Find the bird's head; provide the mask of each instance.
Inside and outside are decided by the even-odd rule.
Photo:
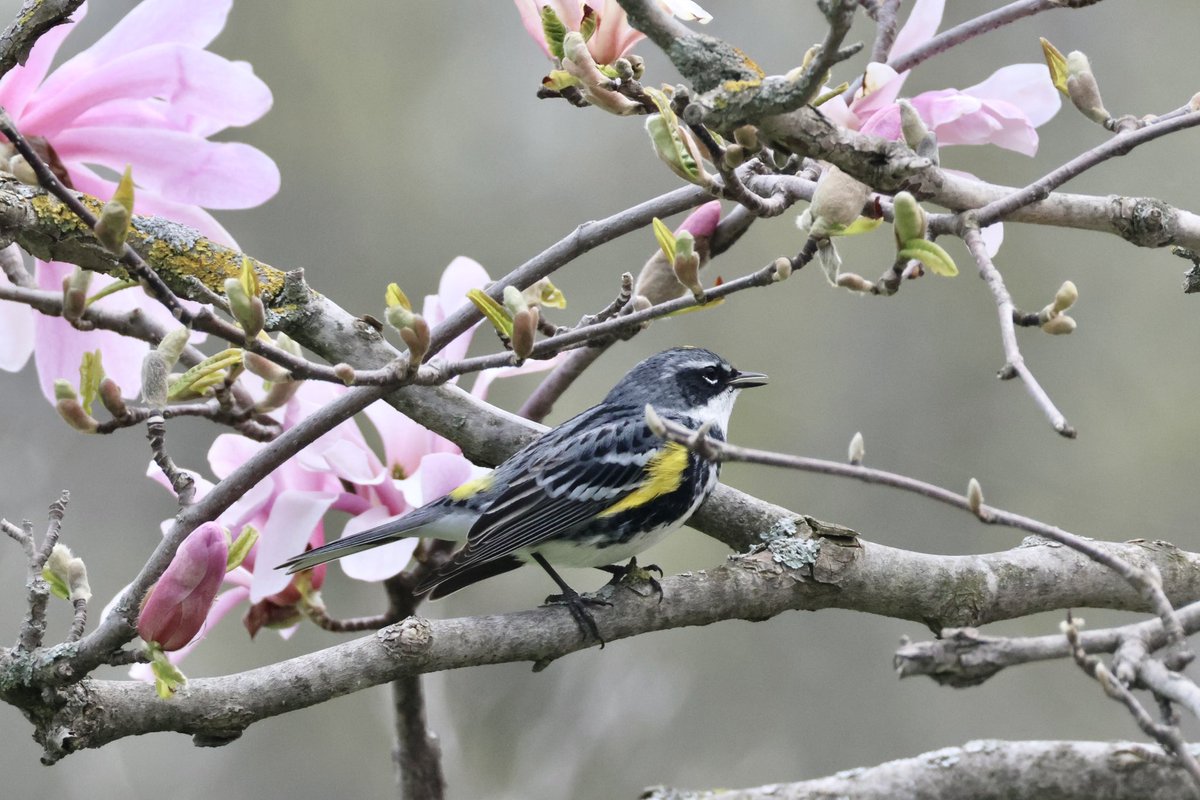
[[[739,371],[718,355],[703,348],[683,347],[663,351],[640,362],[606,396],[606,403],[641,406],[649,404],[660,412],[686,414],[703,423],[713,419],[723,430],[727,425],[734,400],[741,389],[766,384],[767,376],[761,373]]]

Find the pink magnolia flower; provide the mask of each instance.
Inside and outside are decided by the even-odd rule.
[[[381,523],[443,495],[487,471],[468,462],[457,446],[416,423],[385,403],[375,403],[364,412],[383,445],[382,457],[369,445],[359,420],[349,420],[330,431],[246,492],[218,518],[221,525],[237,534],[249,524],[261,535],[243,563],[224,577],[231,587],[212,604],[205,631],[247,600],[251,604],[244,620],[252,635],[264,626],[279,628],[286,638],[300,619],[299,604],[308,592],[321,588],[326,567],[322,564],[309,573],[290,575],[274,568],[292,555],[325,542],[324,515],[333,509],[351,515],[342,532],[344,537]],[[442,273],[438,294],[425,297],[422,314],[434,326],[464,303],[467,291],[491,283],[485,269],[472,259],[458,256]],[[394,575],[408,564],[418,540],[408,539],[339,561],[349,578],[376,582]],[[290,428],[347,390],[340,385],[306,381],[279,412],[284,430]],[[212,472],[222,480],[266,445],[231,433],[216,437],[207,455]],[[549,369],[559,358],[481,372],[472,391],[481,398],[494,378]],[[442,355],[451,360],[465,357],[475,327],[448,343]],[[211,482],[192,472],[200,498],[213,488]],[[147,475],[168,488],[168,483],[157,466],[151,462]],[[141,679],[151,680],[149,668],[135,667],[130,674]],[[170,654],[176,664],[192,649],[188,647]]]
[[[938,145],[961,144],[992,144],[1030,156],[1036,153],[1038,137],[1035,129],[1053,117],[1061,105],[1058,91],[1052,85],[1047,67],[1043,64],[1028,63],[1004,66],[982,82],[962,90],[948,89],[921,93],[910,100],[928,127],[936,133]],[[838,96],[820,106],[820,111],[835,121],[852,129],[894,140],[901,138],[899,106],[895,103],[909,72],[899,73],[885,64],[872,63],[867,67],[862,86],[848,105]],[[917,0],[905,25],[897,35],[892,51],[901,55],[934,36],[941,21],[945,0]]]
[[[597,20],[595,30],[587,42],[588,49],[597,64],[609,64],[627,53],[644,35],[629,24],[625,11],[616,0],[604,0],[598,8],[592,6]],[[545,5],[551,8],[569,31],[579,31],[584,15],[585,2],[581,0],[515,0],[525,29],[549,57],[553,57],[546,41],[541,18],[541,10]],[[661,5],[679,18],[704,23],[711,21],[711,16],[692,0],[662,0]]]
[[[48,74],[49,66],[74,23],[54,28],[38,41],[25,65],[14,68],[0,80],[0,102],[24,134],[42,138],[50,145],[75,188],[107,200],[116,185],[93,169],[94,164],[118,174],[129,164],[137,185],[135,213],[161,215],[193,227],[210,238],[232,246],[233,239],[203,208],[244,208],[261,204],[278,191],[280,176],[271,158],[245,143],[209,141],[210,136],[230,126],[244,126],[260,118],[271,106],[271,92],[245,62],[232,62],[205,49],[223,28],[233,0],[145,0],[96,42]],[[106,331],[81,333],[59,318],[34,315],[27,306],[0,302],[0,369],[19,370],[34,352],[42,391],[53,400],[52,380],[76,375],[83,352],[101,348],[106,370],[130,395],[136,393],[144,344]],[[168,322],[170,317],[135,289],[116,293],[100,302],[117,311],[140,307]],[[58,291],[71,264],[37,263],[37,281],[41,288]],[[93,291],[112,281],[97,275]],[[87,7],[81,7],[74,19],[82,18]]]
[[[202,630],[226,572],[228,553],[228,542],[221,526],[215,522],[207,522],[197,528],[183,541],[170,564],[148,594],[139,614],[137,630],[144,641],[157,644],[164,651],[176,651],[191,642]]]

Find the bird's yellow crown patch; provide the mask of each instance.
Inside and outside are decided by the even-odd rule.
[[[638,488],[598,514],[599,517],[608,517],[643,505],[660,496],[672,493],[680,487],[688,461],[688,449],[679,443],[668,442],[661,451],[650,459],[646,465],[645,478]]]

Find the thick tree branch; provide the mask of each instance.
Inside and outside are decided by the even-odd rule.
[[[0,75],[4,75],[18,64],[24,64],[37,40],[47,31],[67,21],[72,13],[82,5],[83,0],[25,0],[13,21],[0,35]]]
[[[762,548],[752,555],[736,556],[714,569],[664,578],[662,600],[617,587],[602,588],[600,596],[614,604],[593,611],[607,641],[668,629],[707,624],[726,619],[763,620],[792,609],[846,608],[921,622],[934,630],[1012,618],[1050,609],[1093,606],[1145,611],[1148,605],[1121,577],[1072,550],[1043,541],[1030,542],[1006,552],[966,556],[938,556],[910,552],[842,536],[808,539],[791,537],[791,531],[807,532],[807,523],[788,514],[760,528]],[[47,760],[53,762],[76,750],[101,746],[121,737],[156,731],[175,731],[194,735],[206,745],[230,741],[253,722],[406,676],[470,666],[526,660],[540,667],[591,644],[582,640],[570,615],[561,606],[483,617],[433,621],[413,617],[370,636],[270,666],[220,678],[189,680],[187,690],[168,703],[158,699],[151,686],[133,681],[81,681],[50,693],[26,692],[12,685],[3,693],[33,720]],[[1096,543],[1142,568],[1155,567],[1163,573],[1163,587],[1177,605],[1200,599],[1200,556],[1163,545]],[[11,674],[19,674],[21,653],[1,652]]]
[[[983,740],[926,753],[916,757],[843,772],[828,777],[791,784],[775,784],[744,790],[691,791],[664,787],[651,788],[641,796],[643,800],[821,800],[834,797],[852,797],[858,800],[891,800],[902,797],[919,797],[928,800],[1005,800],[1022,796],[1071,800],[1195,800],[1195,790],[1187,776],[1160,748],[1140,743],[1124,742]],[[1200,747],[1193,746],[1192,753],[1200,753]]]

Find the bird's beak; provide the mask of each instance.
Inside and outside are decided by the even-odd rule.
[[[766,374],[754,372],[740,372],[729,381],[729,385],[739,389],[744,388],[764,385],[768,383],[768,377]]]

